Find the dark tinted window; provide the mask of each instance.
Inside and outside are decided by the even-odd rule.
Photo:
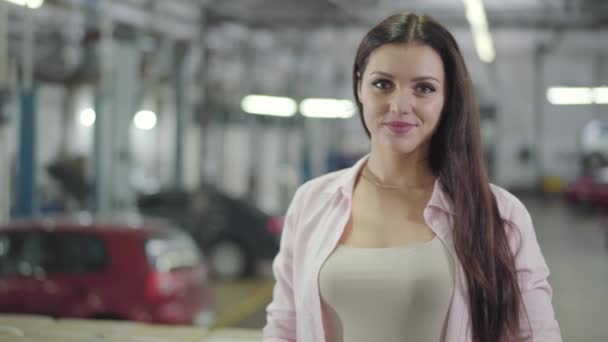
[[[30,234],[16,233],[0,233],[0,275],[4,276],[15,275],[21,273],[19,270],[20,266],[23,268],[23,250],[27,235]]]
[[[27,275],[36,274],[47,274],[93,272],[100,272],[105,269],[107,261],[105,244],[102,240],[92,235],[72,233],[8,233],[0,234],[0,245],[5,246],[0,248],[0,263],[0,273],[4,275],[17,274]]]

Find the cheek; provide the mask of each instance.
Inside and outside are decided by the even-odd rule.
[[[378,96],[371,93],[369,91],[367,92],[364,91],[362,94],[361,101],[363,106],[364,112],[366,116],[371,117],[381,114],[384,109],[384,104]]]
[[[443,108],[443,99],[442,99],[428,104],[425,109],[425,119],[426,121],[435,125],[439,122]]]
[[[381,120],[382,116],[382,110],[378,104],[373,102],[368,102],[363,104],[364,112],[364,119],[367,126],[369,130],[373,131],[377,129],[378,124]]]

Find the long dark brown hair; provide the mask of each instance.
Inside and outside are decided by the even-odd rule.
[[[432,47],[441,56],[446,76],[446,95],[443,109],[438,126],[430,142],[429,157],[430,167],[443,186],[453,205],[453,238],[456,254],[463,268],[468,287],[468,297],[471,320],[472,337],[474,342],[498,342],[521,338],[520,320],[522,305],[521,292],[518,284],[513,253],[510,248],[506,230],[510,227],[501,218],[494,195],[491,190],[482,154],[478,106],[470,77],[457,43],[449,31],[432,18],[411,13],[399,13],[387,18],[368,32],[359,45],[353,69],[353,89],[361,120],[368,136],[372,136],[363,119],[363,110],[357,90],[371,54],[376,49],[385,44],[421,43]]]

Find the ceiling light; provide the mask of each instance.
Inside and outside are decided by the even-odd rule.
[[[597,87],[593,89],[593,99],[596,104],[608,104],[608,87],[604,86],[605,87]]]
[[[4,0],[15,5],[24,6],[32,9],[36,9],[40,7],[44,4],[44,0]]]
[[[293,116],[297,111],[297,104],[293,99],[286,97],[280,97],[260,95],[248,95],[243,98],[241,102],[242,111],[252,114],[288,117]]]
[[[479,33],[475,41],[476,48],[479,56],[482,61],[486,63],[491,63],[495,58],[495,52],[492,39],[488,31],[484,31],[486,32]]]
[[[465,15],[470,25],[478,55],[483,62],[490,63],[495,60],[495,51],[493,41],[490,32],[486,12],[482,0],[463,0],[465,8]]]
[[[40,7],[44,4],[44,0],[31,0],[27,1],[27,7],[34,9],[36,9]]]
[[[135,124],[136,128],[143,130],[149,130],[153,129],[156,125],[157,121],[157,117],[155,113],[151,111],[145,110],[137,112],[133,120],[134,124]]]
[[[547,90],[547,98],[550,103],[556,105],[578,105],[589,104],[593,103],[593,97],[592,88],[584,87],[552,87]]]
[[[317,118],[349,118],[354,115],[355,109],[353,102],[348,100],[313,98],[303,100],[300,104],[300,113],[306,117]]]
[[[86,127],[90,127],[95,123],[96,119],[96,115],[95,111],[91,108],[87,108],[82,111],[80,115],[80,124]]]

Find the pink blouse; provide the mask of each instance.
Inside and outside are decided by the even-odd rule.
[[[325,175],[307,182],[298,189],[286,214],[280,250],[273,263],[273,270],[276,281],[272,301],[267,308],[267,322],[263,332],[263,341],[270,342],[290,341],[307,342],[326,342],[324,317],[319,291],[319,274],[321,266],[337,245],[351,213],[354,184],[360,170],[368,159],[367,155],[350,168]],[[551,302],[552,290],[547,280],[549,271],[538,244],[530,215],[522,203],[510,193],[500,187],[491,185],[502,217],[518,229],[520,234],[510,233],[510,240],[515,256],[516,267],[528,320],[523,314],[522,326],[529,341],[542,342],[562,342],[558,324],[555,318]],[[466,279],[461,265],[455,261],[454,286],[447,323],[446,342],[471,342],[470,316],[468,306]],[[436,181],[430,201],[424,210],[424,221],[442,241],[453,257],[457,261],[452,238],[452,215],[450,201],[442,189],[440,181]]]

